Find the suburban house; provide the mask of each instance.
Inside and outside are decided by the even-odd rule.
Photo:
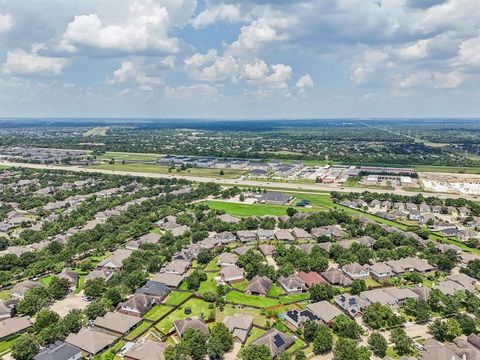
[[[438,283],[434,288],[442,292],[443,294],[448,295],[453,295],[457,292],[460,291],[464,291],[466,290],[464,286],[458,283],[453,281],[447,280],[448,281],[443,281]]]
[[[251,247],[245,246],[242,246],[238,247],[234,249],[233,250],[234,253],[238,255],[242,255],[246,253],[250,248],[251,250]]]
[[[342,272],[337,269],[332,268],[322,273],[321,272],[321,276],[328,282],[333,285],[339,285],[343,287],[347,287],[351,285],[352,283],[352,279],[347,276]]]
[[[219,273],[223,281],[227,283],[231,283],[240,282],[244,280],[244,275],[245,273],[243,269],[235,265],[230,265],[232,266],[223,266]]]
[[[296,240],[310,240],[313,238],[312,235],[302,228],[294,227],[292,230],[292,234]]]
[[[308,288],[312,287],[313,285],[322,284],[326,282],[326,280],[319,274],[317,272],[311,271],[307,273],[302,271],[299,271],[297,275],[305,284]]]
[[[237,240],[236,236],[232,233],[228,231],[224,231],[224,232],[219,233],[215,236],[220,242],[224,244],[233,242]]]
[[[164,352],[168,344],[161,342],[156,341],[146,338],[142,337],[137,340],[135,344],[126,351],[123,358],[125,360],[165,360]]]
[[[117,311],[125,314],[140,317],[147,313],[157,301],[156,298],[143,294],[139,293],[135,293],[132,297],[130,297],[127,301],[119,303],[117,307]]]
[[[71,291],[75,291],[78,281],[78,273],[75,272],[68,268],[64,268],[61,273],[56,276],[60,279],[64,279],[68,281],[70,285],[70,289]]]
[[[182,260],[174,260],[170,262],[161,270],[161,272],[174,274],[181,275],[185,274],[188,270],[190,266],[190,262]]]
[[[30,318],[26,316],[22,317],[18,317],[8,318],[0,321],[0,341],[1,341],[12,336],[23,332],[29,328],[32,324]]]
[[[289,231],[285,229],[280,229],[275,232],[275,238],[279,241],[294,241],[295,239]]]
[[[121,270],[123,266],[123,261],[128,258],[132,254],[132,250],[124,249],[117,249],[112,255],[108,257],[98,264],[98,267],[103,268],[105,268],[113,270]]]
[[[153,279],[153,280],[164,284],[170,288],[176,289],[180,286],[181,282],[185,279],[186,275],[181,275],[170,273],[157,273]]]
[[[352,295],[348,293],[343,294],[334,296],[334,302],[347,313],[350,317],[354,318],[362,315],[362,310],[369,305],[357,295]]]
[[[17,298],[13,299],[8,299],[0,302],[0,320],[13,317],[15,314],[16,307],[18,304],[20,300]]]
[[[186,330],[191,329],[197,330],[206,335],[209,335],[209,330],[208,326],[204,321],[203,319],[199,318],[185,318],[178,320],[174,321],[173,325],[178,336],[181,337]]]
[[[359,264],[359,263],[355,262],[350,264],[345,265],[342,267],[342,271],[352,279],[364,279],[368,278],[370,274],[368,268],[365,266]]]
[[[262,244],[264,245],[259,245],[258,248],[263,255],[266,256],[273,256],[274,252],[275,253],[276,248],[274,245]]]
[[[334,319],[338,316],[342,314],[342,312],[332,305],[327,301],[318,301],[320,302],[311,303],[307,306],[307,310],[308,310],[317,317],[317,319],[328,325],[330,325]]]
[[[305,283],[299,276],[295,275],[290,275],[292,276],[284,277],[279,277],[278,282],[287,293],[288,294],[302,293],[303,292],[307,290],[307,287]]]
[[[273,359],[277,358],[281,353],[291,347],[295,343],[295,338],[291,336],[287,335],[280,331],[274,328],[273,328],[268,331],[252,342],[251,344],[259,346],[264,345],[268,347],[270,351],[271,355]]]
[[[222,267],[223,266],[229,266],[234,265],[237,263],[238,257],[236,254],[232,253],[225,252],[221,254],[220,255],[218,259],[217,264],[217,265]]]
[[[31,289],[35,287],[42,286],[37,282],[35,282],[30,280],[26,280],[24,281],[19,283],[14,286],[12,290],[11,296],[15,298],[22,299],[23,299],[26,293]]]
[[[274,237],[274,231],[272,230],[259,229],[257,232],[257,236],[259,241],[268,241],[273,239]]]
[[[386,264],[381,262],[378,262],[368,266],[368,269],[373,279],[379,282],[386,282],[392,276],[393,272],[392,273],[392,268],[387,265]]]
[[[253,316],[246,314],[237,313],[231,316],[226,316],[223,323],[233,335],[235,341],[237,341],[241,343],[245,342],[253,326]]]
[[[457,274],[453,274],[446,277],[446,280],[452,281],[457,283],[464,287],[465,289],[466,290],[472,293],[476,291],[477,280],[463,273],[459,273]]]
[[[250,295],[253,295],[266,296],[273,284],[272,280],[265,276],[263,276],[255,275],[250,281],[246,288],[246,293]]]
[[[261,203],[271,204],[282,205],[290,203],[293,199],[293,196],[284,194],[279,192],[265,192],[267,193],[261,195],[258,200]]]
[[[104,316],[98,317],[94,320],[95,327],[101,328],[121,335],[125,334],[138,325],[142,320],[140,317],[127,315],[119,312],[107,312]]]
[[[360,293],[360,297],[370,305],[377,302],[392,308],[397,308],[402,305],[405,300],[409,298],[416,299],[420,296],[414,292],[410,289],[406,288],[386,288],[384,289],[376,289],[364,291]]]
[[[161,282],[152,280],[148,280],[146,284],[141,287],[142,288],[137,289],[135,293],[147,295],[147,296],[155,298],[157,303],[159,303],[167,297],[170,292],[170,288],[165,284]]]
[[[63,342],[58,341],[53,344],[49,345],[37,354],[32,360],[80,360],[82,357],[82,351],[78,348],[70,344]]]
[[[105,280],[106,281],[110,280],[111,278],[114,274],[113,270],[102,268],[100,269],[96,269],[92,270],[89,274],[85,276],[85,281],[101,278]]]
[[[89,327],[87,328],[83,328],[77,333],[70,333],[65,340],[65,342],[78,348],[87,356],[91,355],[95,355],[99,353],[107,348],[111,346],[118,340],[118,336],[100,330],[93,327]]]
[[[238,230],[236,234],[240,241],[244,243],[252,242],[256,241],[256,236],[255,232],[248,230]]]

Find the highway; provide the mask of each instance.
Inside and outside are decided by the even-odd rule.
[[[197,182],[210,182],[225,186],[235,186],[258,187],[306,193],[339,191],[337,192],[362,192],[367,191],[375,193],[394,193],[400,195],[413,196],[419,193],[399,189],[393,190],[377,189],[358,187],[353,188],[344,186],[339,184],[307,184],[261,181],[242,179],[224,179],[216,177],[204,177],[183,175],[171,174],[164,174],[141,172],[134,172],[98,169],[77,166],[57,165],[36,164],[0,161],[0,165],[15,167],[38,169],[67,170],[67,171],[97,173],[157,178],[179,178]],[[441,198],[463,198],[478,201],[480,197],[464,194],[428,192],[424,194],[428,196],[435,196]]]

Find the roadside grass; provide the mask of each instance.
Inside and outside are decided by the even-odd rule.
[[[175,291],[172,291],[168,296],[165,302],[163,302],[167,305],[174,305],[174,306],[179,304],[192,295],[191,294],[191,293]]]
[[[141,335],[151,327],[152,327],[152,323],[150,322],[144,321],[140,323],[135,329],[125,336],[126,341],[130,341],[134,340]]]
[[[165,334],[168,333],[173,326],[174,321],[188,317],[206,317],[213,311],[216,309],[209,309],[209,303],[199,299],[192,298],[179,308],[158,323],[155,328],[159,330]],[[185,314],[185,308],[191,308],[191,314]]]
[[[170,311],[172,310],[172,308],[168,306],[158,305],[154,307],[148,312],[148,313],[144,315],[144,319],[152,321],[152,322],[156,322],[166,314]]]
[[[89,166],[88,168],[114,171],[133,172],[160,174],[170,174],[173,176],[171,177],[184,175],[187,176],[211,177],[229,179],[235,179],[240,177],[243,172],[239,170],[231,169],[223,169],[224,175],[220,175],[220,169],[200,168],[188,168],[187,170],[178,172],[176,169],[169,173],[169,167],[162,165],[143,163],[116,163],[114,164],[102,163]]]

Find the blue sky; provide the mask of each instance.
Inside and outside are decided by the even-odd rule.
[[[0,117],[224,117],[233,118],[408,117],[480,117],[480,1],[468,0],[181,0],[0,0]]]

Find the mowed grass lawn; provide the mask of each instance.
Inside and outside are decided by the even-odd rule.
[[[235,291],[231,291],[227,293],[226,298],[227,302],[241,305],[261,307],[264,308],[276,306],[281,304],[280,300],[271,298],[265,298],[265,297],[249,295]]]
[[[165,304],[170,305],[178,305],[192,295],[191,293],[186,292],[172,291],[168,296],[165,302]]]
[[[154,307],[146,314],[145,313],[144,319],[156,322],[166,314],[173,309],[171,308],[173,307],[167,306],[158,305]]]
[[[158,323],[155,327],[162,332],[166,334],[172,329],[174,321],[185,318],[190,317],[197,317],[202,316],[206,318],[215,309],[209,309],[209,303],[199,299],[192,298],[179,308]],[[185,308],[191,308],[191,314],[185,314]]]
[[[242,171],[233,169],[223,169],[224,175],[220,175],[220,169],[198,168],[190,168],[184,171],[178,172],[176,170],[168,171],[169,167],[162,165],[143,163],[116,163],[114,164],[102,163],[89,166],[92,169],[98,169],[114,171],[133,172],[160,174],[171,174],[173,177],[177,175],[180,176],[184,175],[189,176],[210,177],[232,179],[238,178],[242,175]]]
[[[243,307],[239,309],[232,305],[224,305],[223,311],[219,309],[216,310],[216,322],[222,322],[226,316],[232,316],[239,313],[244,314],[252,315],[254,324],[260,326],[265,326],[267,321],[267,317],[261,313],[264,311],[258,309]]]
[[[149,329],[152,325],[152,323],[150,322],[144,321],[138,325],[134,330],[125,336],[125,338],[127,341],[131,341],[135,339],[141,335]]]
[[[200,286],[198,292],[204,294],[202,293],[209,292],[216,292],[217,288],[217,284],[214,278],[218,276],[218,272],[214,273],[207,273],[207,280],[200,283]]]

